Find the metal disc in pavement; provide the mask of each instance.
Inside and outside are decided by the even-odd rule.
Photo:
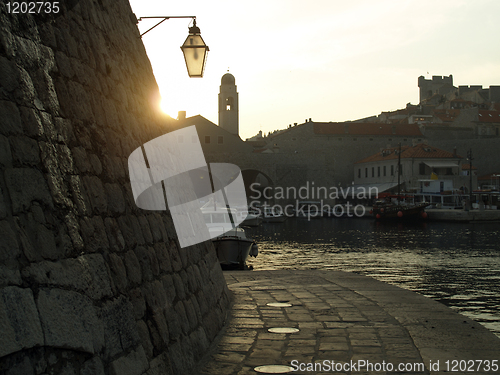
[[[293,368],[289,366],[279,365],[266,365],[264,366],[259,366],[254,368],[254,372],[255,371],[259,373],[270,374],[283,374],[290,373],[293,369]]]
[[[270,328],[269,327],[268,332],[275,333],[286,334],[299,332],[299,329],[290,327],[273,327],[275,328]]]
[[[293,305],[289,303],[275,302],[277,303],[267,303],[267,306],[274,307],[290,307]]]

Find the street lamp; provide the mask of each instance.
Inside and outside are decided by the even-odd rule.
[[[189,34],[181,47],[180,47],[183,53],[189,77],[203,77],[207,53],[208,55],[209,48],[202,39],[199,28],[196,24],[196,16],[162,16],[164,17],[155,16],[153,17],[142,17],[138,19],[138,22],[144,19],[148,19],[157,18],[162,20],[139,36],[141,37],[165,21],[171,18],[193,18],[193,26],[189,28]]]

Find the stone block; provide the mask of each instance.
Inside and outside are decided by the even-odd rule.
[[[104,344],[104,331],[102,322],[99,319],[95,308],[89,298],[75,292],[58,289],[42,289],[39,293],[37,303],[45,339],[45,345],[58,348],[67,348],[92,353],[99,352],[102,348]]]
[[[154,245],[154,248],[156,255],[160,272],[172,272],[172,268],[169,255],[168,250],[164,242],[159,242]]]
[[[90,202],[86,193],[85,188],[82,181],[80,176],[76,175],[72,175],[70,178],[70,189],[73,201],[80,215],[86,216],[90,215],[92,211],[91,208]]]
[[[106,232],[108,236],[109,245],[111,250],[119,252],[125,250],[125,241],[117,223],[115,219],[107,217],[104,222],[106,228]]]
[[[14,62],[9,60],[2,56],[0,59],[0,82],[2,82],[2,88],[8,92],[13,92],[19,85],[19,75],[18,70]]]
[[[86,217],[80,220],[80,226],[81,230],[86,251],[89,252],[94,252],[109,249],[109,244],[105,228],[104,222],[100,216],[95,216],[91,218]]]
[[[154,348],[151,342],[150,336],[148,328],[146,324],[143,320],[139,320],[138,322],[137,320],[137,328],[140,339],[141,342],[146,354],[147,358],[152,358],[153,356],[153,352]]]
[[[21,360],[10,367],[8,371],[5,372],[5,375],[35,375],[35,371],[32,362],[29,357],[26,356]]]
[[[188,320],[183,301],[179,301],[175,304],[174,308],[174,312],[175,311],[178,317],[180,324],[182,330],[184,334],[188,334],[190,330],[190,324]]]
[[[159,220],[158,215],[154,214],[148,214],[146,217],[148,221],[149,226],[153,238],[153,242],[158,242],[163,240],[163,236],[160,227],[163,223],[162,224],[161,217]]]
[[[176,296],[181,300],[186,298],[186,293],[185,286],[180,275],[177,273],[173,273],[172,277],[176,292]]]
[[[190,327],[190,331],[193,331],[198,325],[198,318],[194,309],[194,305],[190,299],[183,301],[186,314]]]
[[[0,265],[0,287],[11,285],[15,285],[20,286],[22,283],[21,274],[19,270],[19,266],[16,261],[13,266],[8,267],[4,265]]]
[[[207,337],[203,328],[199,326],[196,330],[191,333],[190,337],[190,341],[192,345],[192,350],[194,357],[198,359],[203,357],[210,346],[210,342]]]
[[[56,242],[53,231],[42,224],[38,223],[34,223],[33,227],[34,225],[37,252],[45,259],[56,260],[64,256],[64,253],[60,252],[57,247]]]
[[[150,361],[150,367],[146,374],[147,375],[159,375],[170,374],[174,373],[171,367],[170,361],[167,354],[164,352],[154,358]]]
[[[64,77],[68,78],[72,78],[74,74],[74,69],[73,71],[72,65],[69,58],[63,53],[59,51],[55,52],[55,57],[59,71]]]
[[[139,223],[137,216],[131,215],[129,215],[131,225],[133,229],[135,236],[138,245],[144,245],[145,243],[144,237],[142,231],[142,229]]]
[[[148,250],[143,246],[139,246],[135,248],[135,253],[139,262],[141,267],[142,279],[145,281],[151,281],[153,278],[153,274]]]
[[[5,172],[5,177],[7,186],[10,194],[12,205],[12,210],[14,215],[19,213],[28,209],[33,201],[37,201],[43,205],[53,208],[53,201],[48,186],[47,182],[41,172],[35,169],[22,168],[6,169]]]
[[[4,135],[17,134],[21,134],[23,130],[22,126],[21,117],[18,109],[16,105],[12,102],[4,100],[0,100],[0,117],[2,120],[2,124],[1,131]]]
[[[0,135],[0,166],[1,166],[5,168],[12,167],[12,157],[11,150],[8,138],[2,135]]]
[[[34,301],[33,292],[29,289],[24,289],[13,286],[11,286],[0,289],[0,358],[20,350],[44,345],[44,339],[37,309]]]
[[[44,134],[44,130],[40,116],[38,114],[36,109],[20,106],[19,105],[19,109],[22,121],[25,136],[26,135],[32,137],[40,137]]]
[[[87,254],[74,259],[65,259],[59,262],[42,261],[38,263],[34,263],[24,269],[22,273],[24,277],[29,279],[33,282],[40,284],[64,288],[71,288],[83,293],[93,299],[98,300],[104,297],[108,297],[112,295],[110,282],[105,263],[101,254]]]
[[[131,352],[124,356],[117,359],[110,364],[110,375],[141,375],[149,368],[149,364],[144,350],[142,346],[139,346],[136,350],[132,350]]]
[[[144,296],[146,301],[147,305],[150,309],[152,311],[164,310],[167,306],[167,295],[162,283],[158,280],[143,285],[142,290]]]
[[[90,154],[89,156],[89,160],[91,164],[93,170],[96,175],[100,175],[102,173],[103,167],[102,169],[102,164],[98,156],[94,154]]]
[[[121,214],[125,213],[125,202],[121,188],[118,184],[110,184],[108,183],[104,185],[104,187],[108,204],[108,208],[111,214]]]
[[[129,291],[128,295],[133,306],[133,308],[136,319],[141,319],[143,318],[146,311],[146,304],[141,288],[136,288]]]
[[[133,250],[129,250],[124,256],[125,264],[127,271],[127,275],[129,280],[132,284],[136,285],[140,284],[142,280],[142,276],[141,265],[136,255]]]
[[[18,242],[15,234],[11,226],[8,221],[2,220],[0,223],[0,236],[1,240],[0,243],[0,263],[3,264],[8,263],[8,261],[17,259],[20,254],[20,250]]]
[[[126,215],[128,216],[120,216],[117,220],[119,226],[124,239],[126,244],[129,248],[133,248],[137,243],[137,241],[134,230],[132,224],[130,220],[130,215]]]
[[[104,353],[107,360],[115,357],[121,353],[129,351],[139,343],[139,338],[132,305],[124,296],[121,296],[105,303],[102,308],[102,321],[104,325],[104,330],[105,344]]]
[[[103,184],[99,178],[95,176],[85,176],[83,179],[87,194],[91,204],[92,209],[95,214],[103,214],[107,212],[108,204],[107,202]]]
[[[94,353],[100,351],[104,344],[104,332],[102,323],[99,319],[90,299],[78,293],[59,289],[43,289],[39,292],[37,303],[45,339],[45,345],[60,348],[67,348],[75,350],[80,350],[89,353]]]
[[[150,229],[149,223],[147,219],[144,215],[142,215],[138,217],[139,223],[141,227],[142,231],[142,233],[147,244],[152,244],[153,242],[153,236],[151,232],[151,227]]]
[[[167,296],[167,300],[169,305],[171,305],[176,297],[176,291],[172,276],[172,275],[168,274],[162,276],[161,279],[162,284]]]
[[[80,370],[80,375],[105,375],[104,367],[102,362],[100,358],[96,356],[89,360],[83,363],[83,364]]]
[[[75,140],[75,136],[73,130],[73,126],[71,121],[60,117],[54,117],[54,126],[57,136],[57,141],[67,144],[73,143]]]
[[[73,245],[73,250],[78,253],[79,253],[84,249],[84,245],[82,237],[80,235],[80,227],[74,214],[70,213],[65,216],[65,222],[68,232],[70,238]]]
[[[117,289],[121,292],[125,292],[128,285],[126,270],[125,266],[122,260],[118,255],[114,253],[109,253],[109,264],[112,278]]]

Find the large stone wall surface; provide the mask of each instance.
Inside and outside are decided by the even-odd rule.
[[[0,13],[0,374],[150,375],[187,373],[206,350],[223,325],[229,300],[228,291],[211,242],[180,249],[170,213],[139,210],[134,203],[128,174],[127,159],[132,151],[146,142],[173,129],[174,121],[169,122],[157,112],[159,91],[127,0],[79,0],[70,10],[61,5],[61,14],[51,19],[25,14],[8,14],[2,5]]]

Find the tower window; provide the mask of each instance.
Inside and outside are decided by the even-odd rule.
[[[226,98],[225,102],[225,106],[227,111],[231,111],[233,107],[233,102],[234,102],[232,97],[227,97],[229,98]]]

